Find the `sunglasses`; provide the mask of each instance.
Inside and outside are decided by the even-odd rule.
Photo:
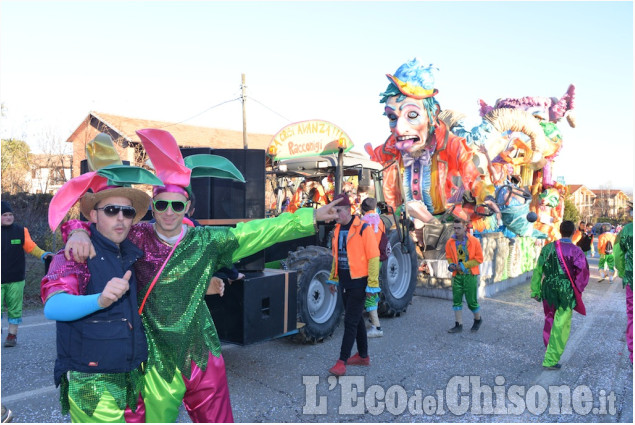
[[[176,213],[180,213],[184,211],[186,206],[187,202],[182,201],[170,200],[154,200],[153,203],[155,210],[159,212],[163,212],[167,210],[168,206]]]
[[[108,217],[112,217],[117,216],[121,211],[125,219],[131,219],[135,218],[136,214],[136,210],[131,206],[107,205],[98,209],[96,206],[95,210],[103,210],[105,215]]]

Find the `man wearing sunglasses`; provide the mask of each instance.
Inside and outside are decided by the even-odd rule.
[[[123,422],[126,405],[134,410],[143,384],[141,365],[147,358],[147,343],[137,305],[137,283],[133,265],[144,253],[127,239],[131,226],[143,217],[150,203],[150,197],[143,192],[132,188],[111,186],[101,191],[84,194],[80,201],[80,211],[90,219],[90,239],[96,256],[83,263],[67,260],[62,251],[54,257],[48,273],[41,282],[41,293],[45,316],[49,319],[57,321],[57,354],[54,375],[56,385],[61,385],[62,413],[70,412],[72,422]],[[87,233],[80,229],[74,231]]]

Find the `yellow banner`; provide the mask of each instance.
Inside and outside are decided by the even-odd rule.
[[[340,147],[346,152],[353,148],[353,143],[347,134],[341,129],[330,122],[318,120],[309,120],[288,125],[278,132],[271,141],[267,150],[268,155],[275,161],[286,159],[320,155],[337,153]]]

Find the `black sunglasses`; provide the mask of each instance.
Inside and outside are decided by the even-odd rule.
[[[100,208],[95,207],[95,210],[103,210],[107,217],[112,217],[117,216],[121,211],[124,218],[128,219],[132,219],[136,216],[136,212],[135,208],[131,206],[111,205],[107,205]]]
[[[159,212],[163,212],[167,210],[169,205],[175,213],[180,213],[184,211],[186,206],[187,202],[182,201],[170,200],[154,200],[153,203],[155,210]]]

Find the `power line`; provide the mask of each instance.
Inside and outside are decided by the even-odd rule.
[[[249,98],[267,109],[277,115],[289,122],[291,122],[291,120],[287,118],[265,105],[263,103],[252,97],[249,97]]]
[[[236,101],[241,99],[240,96],[239,98],[231,99],[210,107],[203,111],[195,115],[181,121],[174,123],[169,124],[160,128],[166,128],[170,126],[177,125],[193,119],[215,108],[223,105],[230,102]]]

